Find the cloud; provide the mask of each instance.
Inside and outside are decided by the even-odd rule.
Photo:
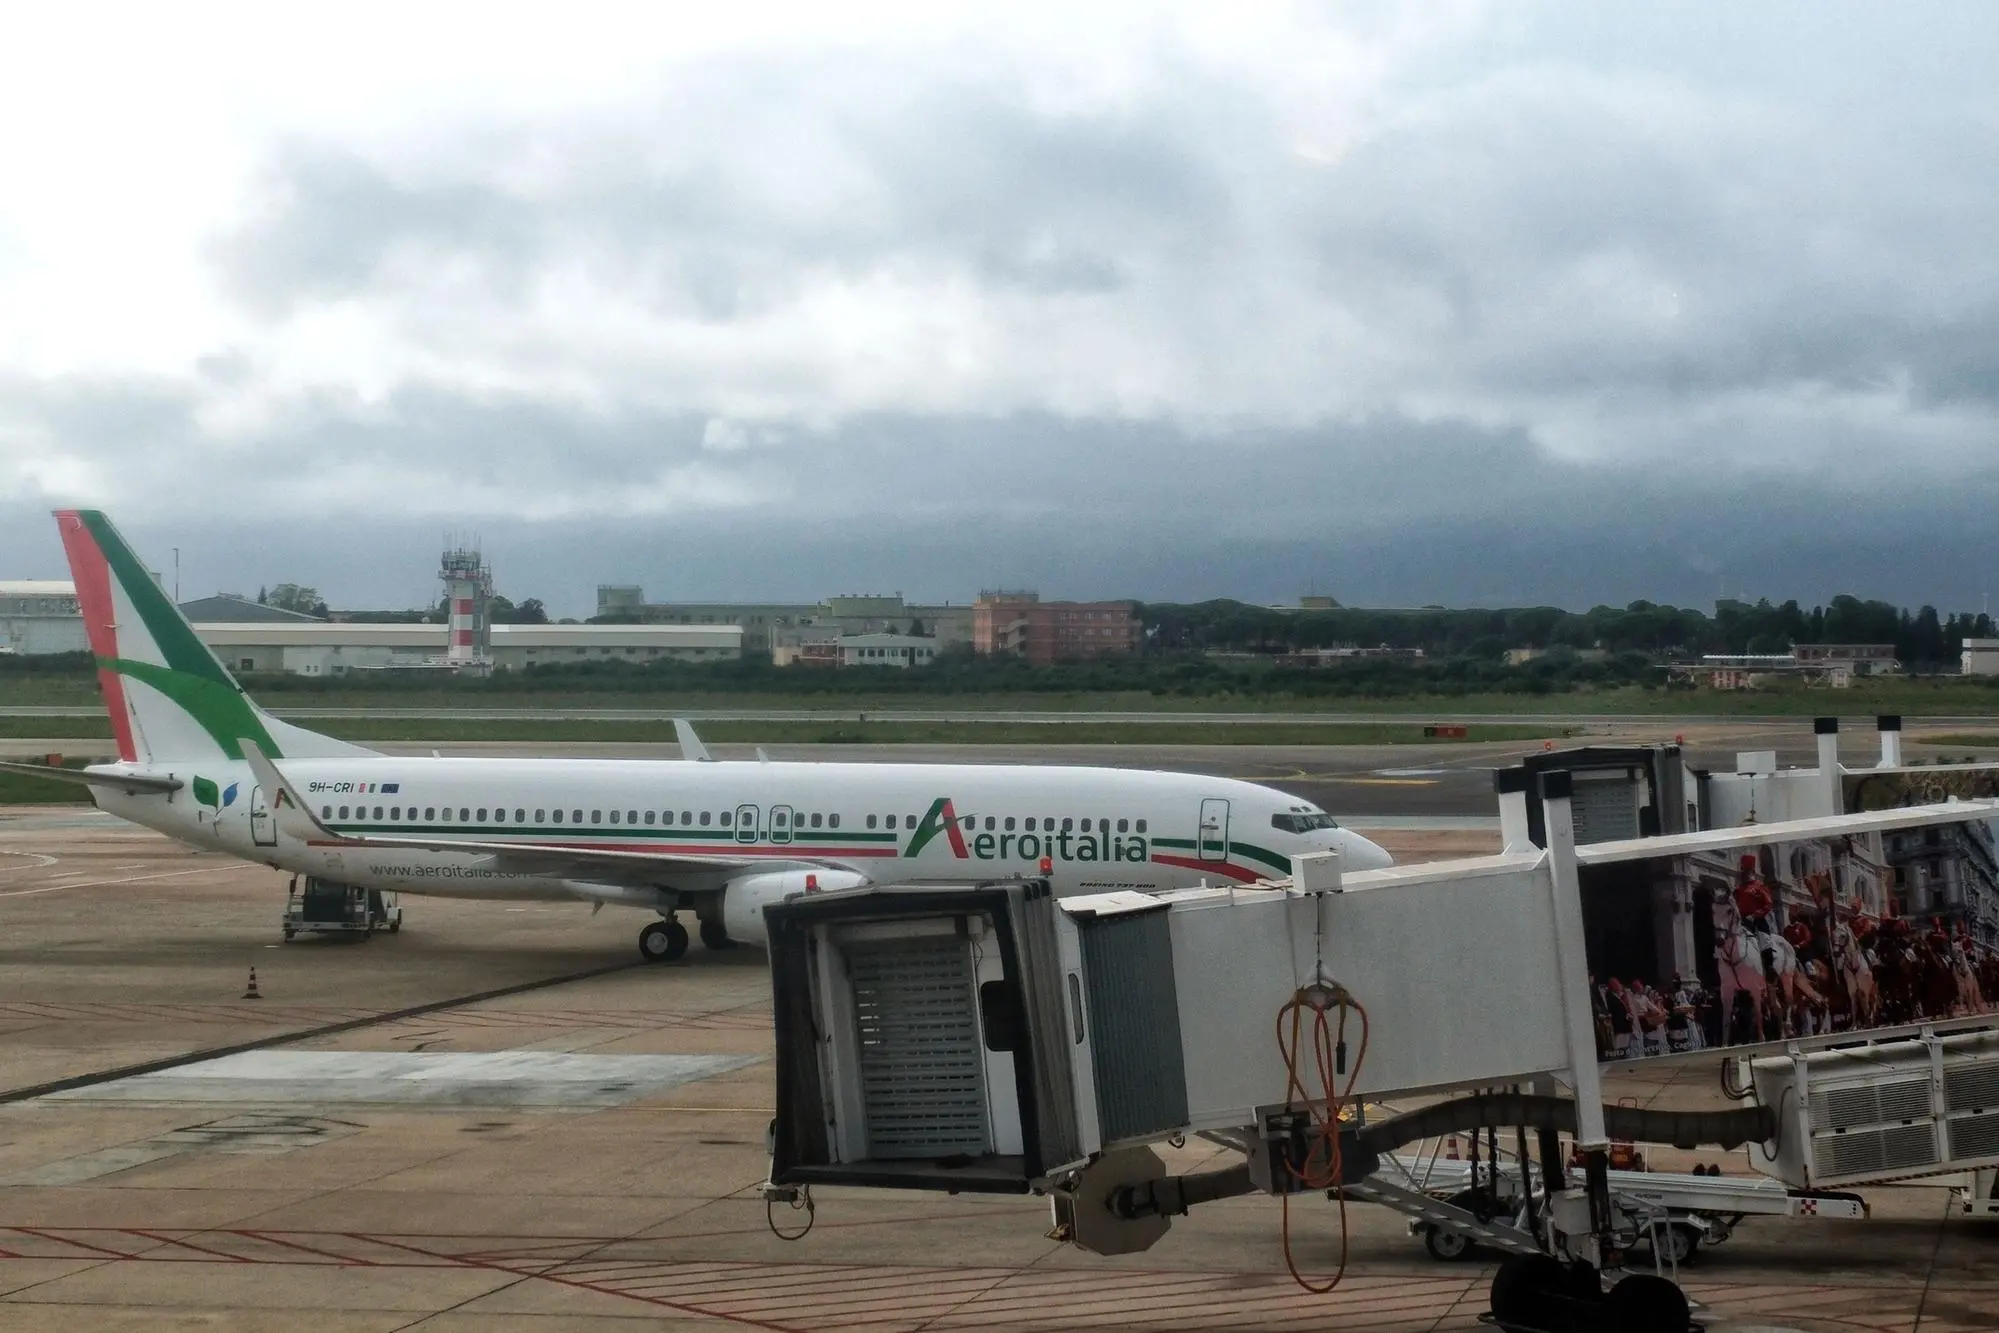
[[[1218,23],[1199,10],[856,8],[849,24],[753,5],[678,30],[588,7],[558,34],[502,12],[480,51],[465,51],[445,19],[420,21],[391,52],[335,34],[264,66],[162,28],[153,53],[246,114],[171,100],[155,126],[139,114],[158,76],[121,63],[66,94],[24,61],[4,67],[46,95],[110,97],[124,116],[79,115],[74,146],[146,194],[120,200],[61,178],[57,153],[0,186],[0,486],[24,505],[83,498],[197,527],[232,509],[310,521],[668,526],[813,569],[856,528],[974,578],[930,537],[1088,559],[1108,582],[1166,596],[1150,568],[1211,588],[1205,569],[1257,581],[1251,551],[1304,575],[1328,561],[1399,597],[1394,561],[1436,572],[1427,600],[1457,595],[1429,551],[1459,547],[1462,596],[1552,587],[1548,552],[1587,547],[1607,585],[1622,566],[1693,586],[1753,537],[1774,570],[1826,525],[1863,550],[1891,512],[1910,534],[1960,531],[1908,517],[1908,494],[1986,495],[1999,393],[1999,115],[1972,51],[1995,44],[1980,10],[1952,10],[1921,30],[1862,16],[1797,37],[1793,15],[1730,16],[1724,50],[1562,8],[1396,7],[1335,17],[1273,5]],[[1935,567],[1880,547],[1887,584]]]

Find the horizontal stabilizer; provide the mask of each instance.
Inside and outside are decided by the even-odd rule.
[[[0,771],[19,773],[50,780],[78,785],[112,787],[131,793],[146,792],[170,792],[182,789],[185,785],[181,780],[170,777],[55,767],[50,765],[0,761]]]

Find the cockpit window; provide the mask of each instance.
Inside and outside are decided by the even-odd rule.
[[[1281,831],[1299,834],[1317,830],[1338,828],[1337,824],[1330,816],[1320,812],[1308,813],[1275,813],[1271,819],[1272,826]]]

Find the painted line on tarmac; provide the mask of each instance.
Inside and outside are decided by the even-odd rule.
[[[204,867],[178,872],[165,872],[114,879],[58,884],[32,889],[0,892],[0,898],[37,895],[72,889],[115,885],[200,874],[211,873],[213,867]]]
[[[641,959],[624,962],[415,1005],[375,1015],[335,1022],[219,1047],[206,1048],[192,1052],[0,1092],[0,1106],[146,1074],[162,1072],[223,1057],[282,1046],[302,1040],[341,1034],[432,1013],[635,969],[658,966]]]

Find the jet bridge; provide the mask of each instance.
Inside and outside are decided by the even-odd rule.
[[[1539,775],[1544,848],[1343,876],[1335,856],[1300,859],[1294,879],[1257,885],[1054,899],[1045,880],[831,892],[802,896],[768,909],[777,1047],[770,1197],[797,1199],[815,1185],[1031,1193],[1049,1196],[1059,1236],[1101,1254],[1148,1249],[1189,1208],[1234,1194],[1319,1194],[1384,1203],[1512,1254],[1493,1281],[1493,1316],[1504,1328],[1680,1331],[1690,1326],[1686,1298],[1661,1274],[1632,1272],[1606,1288],[1629,1237],[1608,1174],[1610,1140],[1758,1148],[1766,1170],[1794,1188],[1999,1166],[1999,1078],[1988,1018],[1932,1016],[1896,1027],[1858,998],[1821,995],[1822,1025],[1745,954],[1767,933],[1820,913],[1827,946],[1850,945],[1860,915],[1880,907],[1873,842],[1889,831],[1992,820],[1999,803],[1970,802],[1576,846],[1568,772]],[[1398,1148],[1445,1133],[1502,1128],[1538,1145],[1539,1172],[1523,1173],[1523,1225],[1510,1229],[1393,1182],[1379,1168]],[[1601,1065],[1617,1059],[1697,1059],[1753,1065],[1740,1104],[1705,1112],[1657,1112],[1603,1104]],[[1662,1039],[1666,1018],[1621,1000],[1641,1039],[1618,1032],[1599,965],[1614,957],[1644,996],[1682,961],[1695,979],[1679,1049]],[[1241,1150],[1243,1162],[1225,1170],[1171,1177],[1150,1145],[1198,1134]],[[1930,1061],[1929,1151],[1890,1122],[1916,1109],[1899,1087]],[[1398,1116],[1367,1120],[1366,1103],[1436,1099]],[[1601,922],[1622,911],[1641,919],[1643,947]],[[1571,1177],[1560,1135],[1573,1136],[1583,1169]]]

